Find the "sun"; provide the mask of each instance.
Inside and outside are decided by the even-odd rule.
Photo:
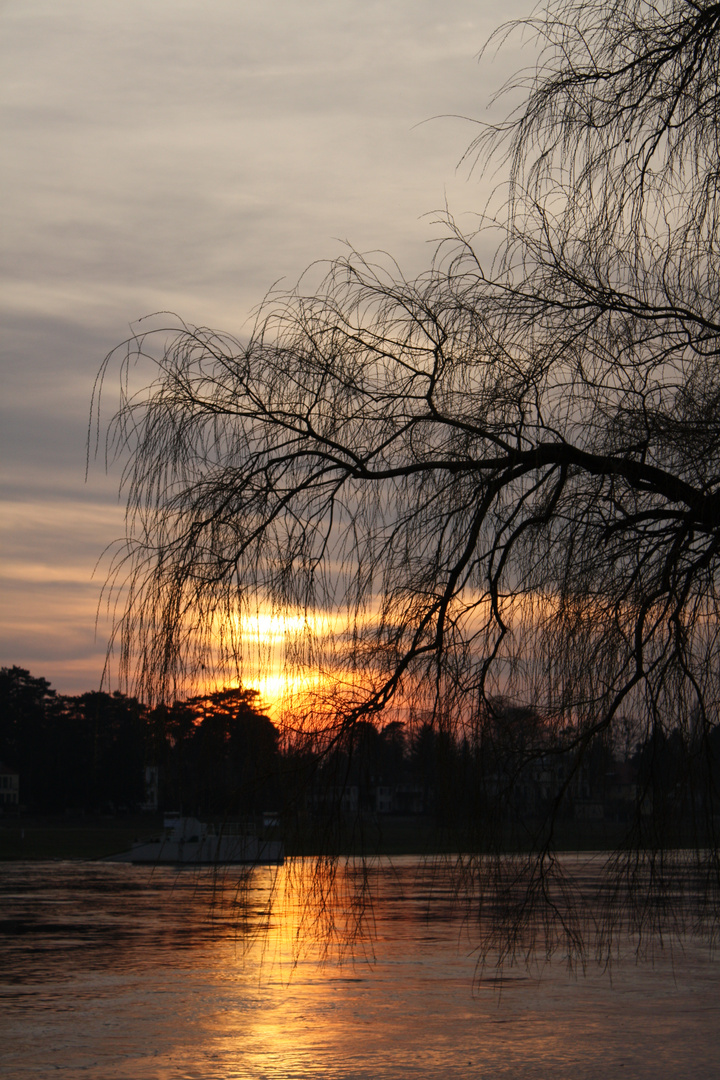
[[[236,619],[237,636],[241,644],[243,664],[242,685],[258,692],[265,708],[270,712],[276,713],[318,691],[327,680],[327,676],[301,662],[305,646],[330,630],[330,617],[303,613],[258,610],[252,613],[245,613]]]

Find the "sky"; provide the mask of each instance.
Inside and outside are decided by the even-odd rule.
[[[94,380],[105,355],[131,334],[138,320],[160,310],[243,337],[263,296],[279,279],[291,287],[310,263],[342,255],[347,243],[359,251],[385,250],[410,277],[428,265],[439,229],[432,216],[446,204],[468,230],[485,202],[492,180],[459,164],[494,91],[527,59],[516,40],[500,52],[477,56],[499,21],[529,13],[530,5],[517,0],[499,6],[482,0],[110,0],[0,0],[1,185],[0,298],[0,666],[20,665],[66,694],[99,688],[110,628],[100,594],[108,564],[102,553],[123,535],[123,509],[118,496],[119,471],[92,459],[86,479],[87,434]],[[107,384],[104,402],[110,416],[116,387]]]

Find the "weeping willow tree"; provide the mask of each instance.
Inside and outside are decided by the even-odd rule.
[[[271,293],[248,341],[182,325],[172,333],[138,335],[107,360],[128,374],[140,357],[149,357],[155,372],[143,390],[125,390],[107,438],[124,455],[128,537],[107,584],[119,607],[114,641],[137,692],[167,698],[198,675],[247,669],[249,621],[255,611],[284,613],[296,630],[286,638],[286,666],[309,677],[284,718],[288,730],[310,732],[328,754],[363,721],[421,720],[487,760],[469,849],[482,852],[461,866],[474,887],[494,876],[518,925],[540,901],[556,917],[554,825],[576,796],[588,757],[600,742],[614,751],[623,737],[645,748],[645,770],[637,773],[635,809],[613,867],[647,916],[646,891],[664,887],[672,837],[663,827],[682,818],[689,827],[674,863],[702,871],[711,919],[718,871],[715,735],[719,719],[718,564],[720,493],[720,258],[718,250],[720,142],[720,4],[684,0],[556,1],[521,26],[538,40],[538,63],[502,88],[520,103],[501,124],[483,127],[467,153],[473,166],[500,177],[496,207],[468,237],[446,216],[446,233],[427,272],[409,281],[392,261],[349,254],[286,294]],[[523,858],[504,855],[517,785],[533,761],[545,765],[562,760]],[[653,776],[655,749],[672,735],[681,742],[687,766],[673,781],[662,821]],[[572,938],[577,925],[564,914],[562,933]]]

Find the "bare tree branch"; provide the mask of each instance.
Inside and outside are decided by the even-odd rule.
[[[639,737],[678,730],[693,747],[708,738],[719,722],[718,547],[720,540],[720,316],[718,237],[720,5],[673,0],[657,5],[638,0],[584,3],[559,0],[526,24],[542,48],[536,68],[508,84],[526,97],[506,123],[484,130],[468,152],[484,167],[502,161],[508,180],[503,215],[481,221],[480,233],[501,229],[493,267],[483,272],[474,245],[449,219],[433,265],[417,281],[353,252],[329,266],[324,280],[269,296],[248,342],[183,325],[175,332],[139,334],[126,345],[121,361],[123,399],[108,432],[108,452],[123,454],[128,535],[109,576],[109,596],[121,596],[116,630],[122,668],[142,692],[165,696],[202,670],[243,669],[242,614],[261,607],[299,612],[305,620],[290,662],[323,674],[291,723],[345,728],[389,709],[435,717],[457,734],[479,731],[503,702],[534,710],[554,732],[556,752],[575,754],[573,771],[557,794],[557,811],[597,736],[614,732],[629,713]],[[697,846],[710,851],[716,877],[715,802],[708,795]],[[130,393],[132,365],[149,356],[157,374],[145,389]]]

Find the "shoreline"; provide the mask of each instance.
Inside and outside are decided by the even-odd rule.
[[[39,861],[64,859],[89,860],[106,858],[129,850],[135,841],[151,839],[163,831],[163,814],[107,815],[22,816],[0,818],[0,861]],[[325,827],[320,823],[313,823],[303,830],[285,838],[286,857],[381,855],[398,856],[402,855],[429,856],[471,851],[473,847],[468,837],[450,827],[442,828],[427,818],[388,818],[351,821],[341,832],[334,822]],[[615,823],[576,823],[571,821],[558,824],[553,849],[559,852],[616,850],[629,847],[629,826]],[[507,854],[531,850],[533,844],[519,842],[516,836],[504,848]],[[677,847],[689,846],[678,837]],[[534,830],[528,828],[528,842]]]

